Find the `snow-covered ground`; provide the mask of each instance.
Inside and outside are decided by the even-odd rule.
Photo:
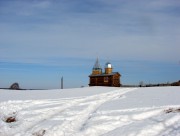
[[[123,88],[101,87],[85,87],[85,88],[54,90],[28,90],[24,91],[10,90],[0,90],[0,136],[100,136],[98,135],[107,136],[176,136],[180,135],[180,87],[163,87],[141,88]],[[16,120],[8,124],[7,119],[11,117]]]

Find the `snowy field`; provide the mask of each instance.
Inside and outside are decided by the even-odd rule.
[[[140,88],[123,88],[101,87],[84,87],[86,88],[55,90],[27,90],[23,91],[11,90],[0,90],[0,136],[101,136],[174,136],[180,136],[180,87],[162,87]]]

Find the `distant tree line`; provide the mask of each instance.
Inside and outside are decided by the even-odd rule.
[[[171,83],[171,86],[180,86],[180,79],[179,81]]]
[[[170,83],[169,82],[165,83],[160,83],[154,84],[148,83],[150,84],[146,84],[142,81],[139,82],[139,85],[122,85],[122,87],[152,87],[165,86],[180,86],[180,79],[179,81]]]
[[[149,87],[160,86],[180,86],[180,79],[179,81],[171,83],[167,82],[168,83],[164,83],[152,84],[146,84],[145,87]]]

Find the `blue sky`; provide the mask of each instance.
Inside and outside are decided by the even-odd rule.
[[[119,71],[122,75],[122,84],[139,84],[140,80],[146,83],[154,83],[171,82],[180,80],[180,0],[174,0],[110,0],[33,0],[0,0],[0,87],[8,87],[14,82],[18,82],[22,88],[42,88],[46,89],[55,88],[60,88],[60,80],[62,75],[64,79],[65,88],[87,86],[89,81],[88,76],[91,72],[93,66],[98,55],[102,68],[107,61],[110,61],[114,67],[114,71]]]

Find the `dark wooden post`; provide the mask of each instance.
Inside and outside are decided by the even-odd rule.
[[[63,77],[61,77],[61,89],[63,89]]]

